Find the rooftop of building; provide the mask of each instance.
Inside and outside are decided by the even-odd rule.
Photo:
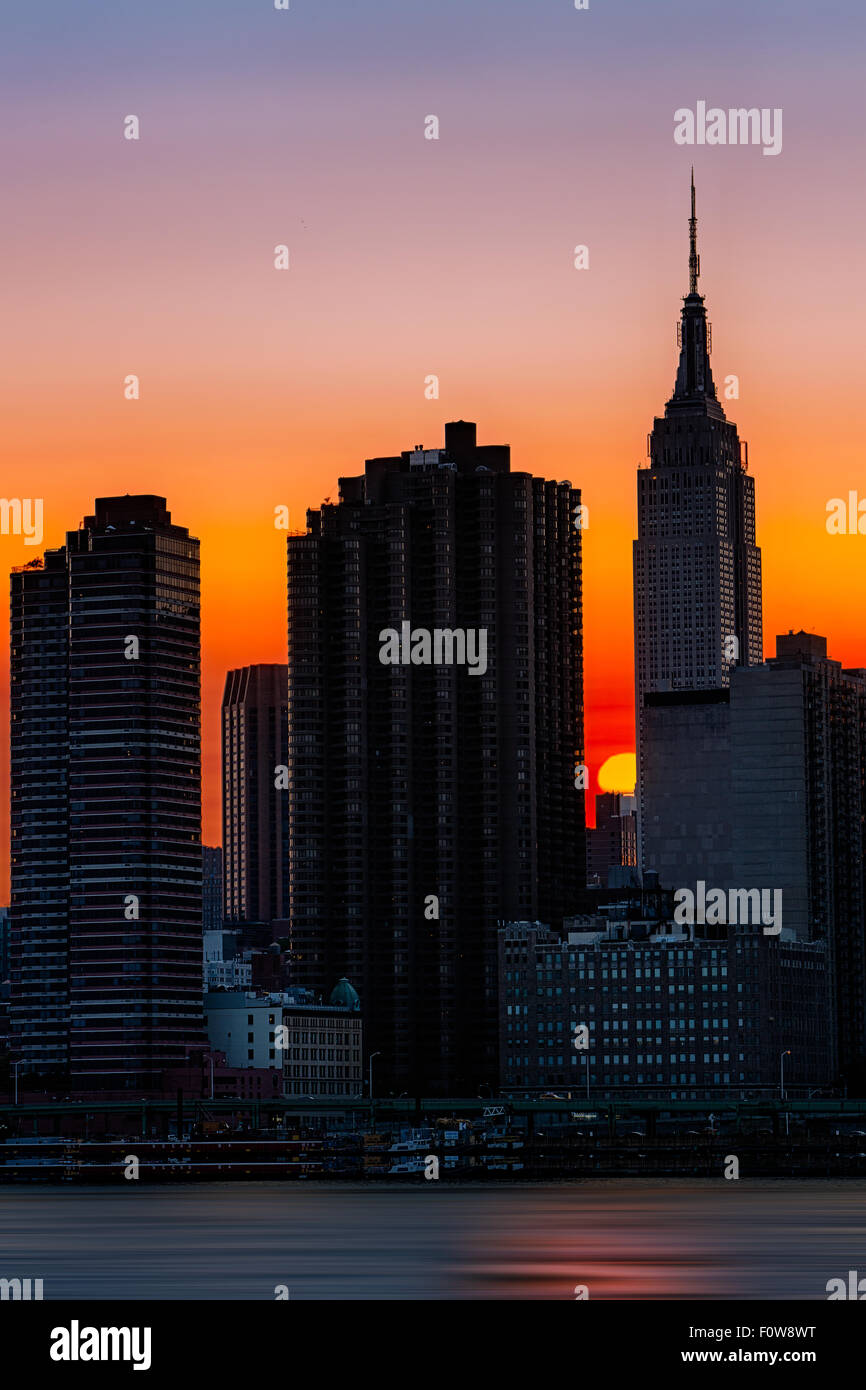
[[[160,532],[179,538],[189,538],[188,529],[174,524],[165,497],[152,494],[126,494],[121,496],[96,498],[94,513],[84,517],[78,532],[69,532],[67,538],[67,545],[81,532],[91,532],[102,535],[115,533],[132,534],[136,532]]]
[[[360,998],[345,976],[335,987],[327,1003],[317,999],[312,991],[298,987],[263,994],[247,990],[211,990],[204,996],[204,1006],[207,1011],[277,1009],[341,1016],[360,1013]]]
[[[372,503],[384,498],[390,475],[411,473],[418,470],[445,469],[464,476],[486,471],[499,474],[510,472],[510,445],[478,445],[477,440],[477,427],[474,422],[459,420],[445,423],[445,445],[431,449],[419,444],[396,455],[366,458],[364,474],[339,478],[340,503]]]

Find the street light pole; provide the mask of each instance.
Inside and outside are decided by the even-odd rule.
[[[22,1063],[19,1059],[11,1064],[14,1071],[14,1103],[17,1107],[18,1101],[18,1069]]]
[[[784,1103],[786,1099],[784,1080],[784,1063],[785,1057],[791,1055],[791,1050],[784,1050],[780,1056],[780,1100]],[[789,1116],[787,1111],[785,1112],[786,1132],[786,1138],[789,1134]]]
[[[372,1063],[375,1057],[376,1057],[382,1054],[378,1051],[371,1054],[368,1060],[368,1066],[369,1082],[368,1091],[370,1100],[372,1103],[373,1097]]]

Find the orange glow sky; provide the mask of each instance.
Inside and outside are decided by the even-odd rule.
[[[285,659],[284,533],[273,529],[274,506],[288,504],[294,527],[369,456],[442,443],[446,419],[477,420],[480,443],[510,443],[513,468],[573,481],[591,510],[584,538],[587,738],[591,781],[608,755],[633,748],[631,544],[635,529],[635,471],[674,382],[679,301],[687,288],[688,165],[695,160],[703,289],[713,327],[715,382],[737,373],[741,398],[722,402],[749,446],[764,567],[765,650],[789,626],[826,633],[832,657],[865,666],[866,537],[826,534],[826,501],[865,487],[861,309],[866,273],[855,251],[866,200],[859,175],[858,53],[837,32],[832,49],[815,9],[795,2],[799,24],[769,28],[743,3],[724,8],[734,35],[708,15],[697,54],[677,34],[693,6],[629,4],[629,36],[615,15],[478,0],[470,16],[448,0],[418,47],[419,7],[334,5],[331,25],[309,8],[247,20],[236,5],[192,3],[183,22],[164,4],[67,35],[38,28],[65,8],[51,4],[19,39],[24,64],[0,98],[0,154],[14,198],[3,234],[2,495],[45,498],[45,545],[58,545],[103,493],[163,493],[176,520],[202,539],[205,843],[219,842],[218,706],[227,667]],[[682,149],[672,143],[673,109],[699,100],[784,108],[784,151],[771,159],[755,148]],[[8,622],[0,655],[3,758],[8,747]],[[4,570],[37,554],[17,537],[0,536]],[[140,113],[142,140],[122,140],[122,117]],[[275,244],[290,245],[291,270],[273,270]],[[572,268],[574,244],[590,246],[590,270]],[[141,400],[123,400],[126,374],[141,377]],[[423,140],[424,116],[439,114],[440,140]],[[424,399],[424,378],[439,375],[440,399]],[[53,56],[40,68],[39,41]]]

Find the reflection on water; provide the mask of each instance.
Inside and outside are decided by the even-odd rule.
[[[275,1285],[288,1284],[291,1298],[573,1299],[575,1285],[587,1285],[591,1299],[826,1298],[826,1281],[866,1265],[866,1181],[617,1181],[555,1186],[341,1186],[295,1183],[189,1185],[177,1188],[0,1189],[0,1277],[42,1277],[49,1298],[272,1299]]]

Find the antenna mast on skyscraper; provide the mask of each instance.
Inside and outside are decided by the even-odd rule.
[[[691,214],[689,222],[690,246],[689,263],[690,285],[690,294],[698,294],[698,279],[700,272],[700,260],[697,250],[697,222],[695,204],[694,170],[692,165],[691,174]]]

